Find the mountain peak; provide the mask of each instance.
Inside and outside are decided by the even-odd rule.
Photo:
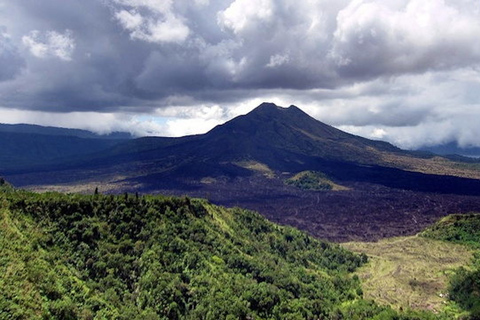
[[[276,105],[277,104],[266,102],[264,102],[250,112],[252,113],[271,113],[280,111],[286,109],[281,107]]]
[[[296,115],[311,118],[311,117],[299,108],[293,105],[292,105],[287,108],[282,107],[275,104],[274,103],[264,102],[254,109],[248,114],[253,115],[261,115],[268,116],[272,117],[285,116],[291,117]]]

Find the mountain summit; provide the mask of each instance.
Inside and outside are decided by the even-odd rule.
[[[379,152],[400,152],[401,150],[388,143],[370,140],[344,132],[313,118],[294,105],[287,108],[279,107],[272,103],[263,103],[248,114],[236,118],[222,125],[218,126],[201,138],[206,143],[212,143],[216,146],[221,146],[219,153],[232,160],[256,160],[266,164],[273,169],[282,170],[293,170],[297,163],[304,163],[307,159],[312,160],[316,158],[324,160],[350,161],[367,164],[377,164],[380,160]],[[229,150],[228,154],[223,153],[225,147]]]

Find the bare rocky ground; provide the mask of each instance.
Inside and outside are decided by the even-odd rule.
[[[376,241],[383,238],[416,234],[443,216],[454,213],[466,213],[480,210],[480,196],[432,193],[404,190],[366,183],[352,183],[345,185],[350,189],[343,191],[305,191],[284,184],[283,179],[277,178],[272,179],[265,185],[263,177],[253,176],[213,184],[191,183],[183,185],[181,189],[161,188],[149,191],[157,193],[207,198],[213,203],[230,207],[237,206],[257,211],[272,221],[281,224],[294,226],[307,232],[316,237],[338,242],[359,241]]]
[[[378,174],[379,178],[367,177],[378,182],[337,180],[335,182],[349,189],[341,191],[306,191],[284,184],[286,176],[279,172],[267,177],[262,174],[231,178],[174,179],[161,175],[140,179],[117,176],[109,180],[102,178],[103,171],[84,180],[84,171],[74,183],[62,183],[52,175],[49,182],[40,186],[32,184],[39,179],[34,175],[13,179],[14,185],[37,191],[51,191],[93,193],[96,187],[103,193],[121,193],[125,192],[145,194],[187,195],[193,197],[205,198],[216,204],[231,207],[236,206],[257,211],[273,222],[294,226],[307,232],[316,237],[338,242],[361,241],[376,241],[380,239],[397,236],[414,235],[443,216],[456,213],[480,212],[480,180],[460,180],[445,176],[434,177],[415,173],[413,178],[400,179],[396,174]],[[69,175],[76,178],[75,171]]]

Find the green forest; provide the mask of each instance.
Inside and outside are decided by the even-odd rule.
[[[0,188],[0,319],[269,319],[438,319],[438,315],[425,312],[405,310],[399,311],[364,300],[358,277],[352,272],[368,260],[367,256],[354,254],[336,245],[315,239],[293,228],[275,225],[256,213],[238,208],[226,209],[200,199],[132,194],[116,195],[91,195],[48,193],[41,194],[15,190],[2,180]]]

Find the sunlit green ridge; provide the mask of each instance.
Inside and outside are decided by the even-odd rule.
[[[2,250],[0,261],[0,318],[5,319],[241,319],[368,319],[375,316],[379,319],[394,319],[395,311],[363,300],[358,278],[352,277],[351,272],[364,262],[366,257],[353,254],[338,246],[317,240],[293,228],[281,227],[269,222],[256,213],[239,209],[226,209],[212,205],[203,200],[157,196],[121,195],[38,194],[8,190],[0,192],[0,242]]]

